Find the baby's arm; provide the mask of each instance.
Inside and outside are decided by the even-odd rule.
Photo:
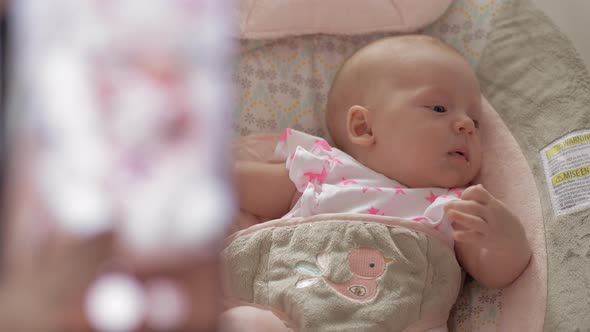
[[[244,161],[238,161],[235,166],[238,188],[238,196],[241,209],[258,216],[273,218],[279,218],[286,214],[290,208],[292,200],[296,192],[296,187],[289,177],[288,171],[283,164],[272,164],[260,162]]]
[[[508,286],[524,271],[531,257],[531,251],[522,226],[518,218],[509,211],[507,207],[493,196],[482,185],[476,185],[465,190],[461,200],[449,202],[445,208],[447,215],[453,223],[455,241],[455,249],[459,261],[464,269],[473,277],[484,286],[492,288],[500,288]]]

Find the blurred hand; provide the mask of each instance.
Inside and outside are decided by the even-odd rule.
[[[94,279],[100,266],[111,253],[113,240],[112,234],[104,234],[95,238],[66,243],[55,238],[48,240],[43,247],[38,259],[12,266],[7,270],[3,271],[3,277],[0,281],[0,331],[26,332],[41,331],[51,332],[80,331],[89,330],[84,326],[83,301],[87,288]]]

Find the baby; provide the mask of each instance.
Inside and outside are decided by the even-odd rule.
[[[479,128],[481,116],[481,96],[477,79],[469,64],[452,48],[431,37],[419,35],[385,38],[372,43],[358,51],[344,63],[333,82],[329,93],[326,114],[327,126],[336,148],[331,147],[322,139],[289,129],[284,132],[277,147],[278,156],[286,159],[286,165],[250,162],[239,162],[237,166],[240,206],[244,211],[271,218],[305,217],[326,213],[359,213],[406,218],[446,232],[454,242],[454,250],[460,266],[482,285],[491,288],[505,287],[514,281],[528,265],[531,253],[523,228],[517,217],[481,185],[469,186],[479,171],[481,162],[481,146]],[[259,309],[239,307],[225,313],[221,322],[228,331],[238,327],[249,331],[248,322],[260,330],[265,326],[272,330],[281,325],[277,317]],[[384,204],[399,193],[399,203]]]

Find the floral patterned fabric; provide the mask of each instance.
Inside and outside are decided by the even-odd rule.
[[[234,132],[242,136],[257,132],[280,131],[287,127],[307,132],[313,135],[327,137],[323,113],[330,84],[341,64],[358,49],[374,40],[391,35],[390,32],[357,36],[314,35],[272,40],[245,40],[239,41],[240,54],[234,79],[239,90],[234,111]],[[455,0],[443,17],[421,32],[441,38],[455,48],[476,68],[486,42],[491,20],[503,7],[504,0]]]
[[[498,331],[499,321],[502,308],[502,289],[489,289],[482,287],[474,280],[468,279],[465,283],[452,311],[449,318],[450,331],[463,332],[479,331],[484,332],[491,332]]]

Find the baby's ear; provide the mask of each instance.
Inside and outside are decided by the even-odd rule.
[[[373,144],[375,140],[372,130],[371,114],[367,108],[358,105],[354,105],[348,110],[346,122],[347,135],[350,142],[356,145],[365,146],[369,146]]]

